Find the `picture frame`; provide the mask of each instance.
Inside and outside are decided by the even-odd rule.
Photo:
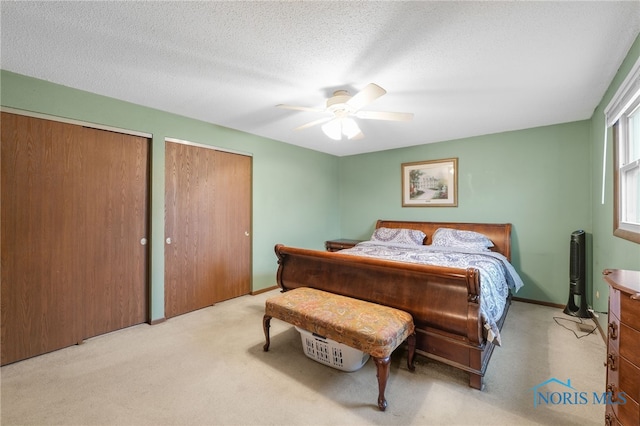
[[[458,191],[457,183],[458,165],[458,158],[449,158],[444,159],[404,163],[401,164],[402,186],[402,207],[457,207],[458,203],[457,193]]]

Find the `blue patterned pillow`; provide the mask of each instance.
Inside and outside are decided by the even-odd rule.
[[[484,235],[476,232],[446,228],[438,228],[432,238],[432,246],[463,248],[471,250],[489,251],[489,248],[495,245]]]
[[[390,243],[394,243],[416,245],[422,245],[426,235],[424,232],[418,230],[399,228],[388,228],[382,227],[376,229],[371,237],[371,241],[378,241]]]

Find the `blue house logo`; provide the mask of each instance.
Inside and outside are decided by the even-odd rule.
[[[534,399],[533,404],[535,408],[541,405],[573,405],[600,404],[614,405],[619,404],[621,405],[626,403],[626,394],[623,392],[607,392],[603,393],[579,391],[571,385],[571,379],[564,382],[556,378],[551,378],[531,388],[534,393]],[[552,387],[555,389],[559,388],[561,390],[545,390],[544,387]]]

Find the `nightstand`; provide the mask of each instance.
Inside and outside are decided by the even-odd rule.
[[[336,239],[334,240],[329,240],[325,242],[325,246],[327,251],[334,252],[344,249],[350,248],[363,241],[362,240],[344,239]]]

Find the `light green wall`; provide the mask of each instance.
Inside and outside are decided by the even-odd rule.
[[[604,268],[615,268],[640,270],[640,245],[613,236],[613,182],[611,132],[607,152],[605,203],[601,204],[604,123],[603,110],[640,55],[640,36],[638,36],[602,100],[590,120],[432,144],[341,158],[340,163],[341,238],[369,238],[377,219],[485,222],[509,222],[513,224],[512,261],[525,282],[525,287],[516,295],[524,298],[566,305],[568,299],[569,259],[569,234],[578,229],[586,230],[588,247],[587,300],[596,311],[606,312],[608,289],[600,274]],[[401,163],[451,157],[459,157],[459,204],[457,208],[401,208]]]
[[[606,283],[601,278],[601,273],[605,268],[616,269],[627,269],[640,270],[640,244],[632,242],[613,236],[613,156],[612,133],[610,128],[607,133],[608,139],[605,163],[605,172],[604,204],[602,204],[602,188],[604,140],[604,110],[624,79],[640,56],[640,34],[636,39],[618,72],[593,115],[591,122],[592,178],[592,207],[594,241],[593,246],[593,257],[594,295],[598,292],[601,297],[594,299],[594,310],[602,312],[607,311],[607,299],[608,289]]]
[[[377,219],[512,223],[512,261],[525,282],[525,287],[516,295],[525,298],[564,304],[568,298],[568,276],[569,240],[571,232],[581,228],[590,233],[590,176],[589,121],[565,124],[458,140],[340,158],[341,237],[368,238]],[[458,207],[401,207],[401,163],[458,157]]]
[[[369,238],[377,219],[484,222],[508,222],[513,224],[512,261],[527,285],[516,296],[565,305],[568,297],[569,236],[574,230],[585,229],[589,244],[588,299],[597,311],[606,311],[607,289],[600,277],[603,268],[640,269],[640,245],[612,236],[613,207],[611,157],[611,143],[607,153],[605,204],[600,204],[604,123],[602,111],[640,54],[640,36],[590,120],[339,158],[202,122],[18,75],[1,70],[1,105],[8,107],[144,132],[152,133],[151,244],[151,318],[156,319],[164,316],[164,138],[171,137],[247,153],[253,155],[253,290],[274,286],[276,265],[272,247],[277,243],[319,249],[327,238]],[[451,157],[459,158],[458,193],[459,201],[457,208],[401,208],[401,163]],[[590,297],[598,291],[600,298]]]
[[[337,185],[338,165],[336,157],[160,111],[73,89],[8,72],[0,71],[1,106],[152,134],[151,219],[150,257],[151,265],[151,319],[158,319],[164,316],[164,138],[175,138],[250,154],[253,158],[253,213],[252,217],[253,247],[253,289],[258,290],[274,286],[277,263],[273,248],[276,243],[311,248],[322,249],[327,236],[337,236],[339,232]]]

